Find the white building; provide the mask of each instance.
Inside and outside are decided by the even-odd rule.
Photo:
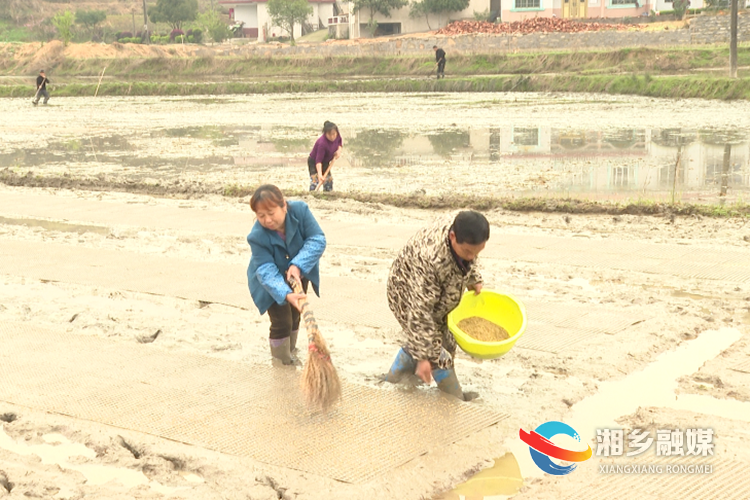
[[[288,36],[289,34],[278,26],[273,26],[268,13],[266,0],[219,0],[219,4],[228,7],[232,21],[244,23],[243,30],[244,36],[248,38],[257,38],[259,42],[264,42],[273,37]],[[334,8],[335,0],[307,0],[314,10],[307,21],[313,31],[328,27],[328,20],[334,16]],[[295,39],[302,36],[302,26],[296,24],[294,34]]]

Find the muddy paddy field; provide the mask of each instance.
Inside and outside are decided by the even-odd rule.
[[[479,393],[480,399],[469,404],[508,415],[496,424],[466,436],[457,429],[455,443],[438,446],[369,481],[349,483],[131,429],[123,429],[0,398],[0,498],[352,499],[578,498],[583,491],[598,498],[748,498],[750,489],[741,471],[750,463],[750,346],[750,226],[742,218],[619,216],[491,210],[492,238],[480,263],[487,288],[510,292],[543,317],[529,317],[529,337],[552,327],[566,340],[553,348],[521,342],[502,358],[481,362],[459,353],[456,369],[465,389]],[[48,106],[31,107],[27,99],[0,100],[0,172],[15,185],[0,186],[0,253],[7,256],[22,249],[74,249],[92,255],[172,259],[204,265],[235,266],[241,282],[250,251],[244,239],[254,220],[245,196],[223,196],[266,181],[301,195],[327,232],[328,247],[321,263],[323,297],[313,305],[326,313],[326,280],[356,280],[383,289],[391,263],[406,235],[445,212],[349,199],[346,193],[430,196],[453,195],[568,197],[595,200],[677,200],[718,205],[747,200],[750,188],[750,107],[748,103],[556,94],[278,94],[246,97],[152,98],[53,98]],[[201,355],[242,366],[270,365],[267,343],[268,322],[249,303],[212,302],[166,293],[102,282],[38,275],[33,266],[3,267],[0,279],[0,322],[59,330],[76,336],[158,349],[167,354]],[[386,387],[381,381],[401,343],[398,329],[324,313],[319,321],[342,379],[349,383],[381,391],[414,391],[438,397],[435,386]],[[517,435],[554,419],[572,426],[596,454],[568,476],[542,475]],[[336,199],[307,195],[306,157],[325,119],[340,125],[346,155],[334,172]],[[713,429],[712,455],[689,457],[655,453],[657,430]],[[597,429],[649,429],[655,445],[639,457],[598,455]],[[601,466],[676,463],[688,459],[713,466],[712,473],[607,474]],[[568,310],[615,318],[626,327],[609,331],[606,324],[555,323]],[[365,230],[369,237],[354,242],[344,236],[347,225]],[[151,185],[160,195],[125,192],[128,184]],[[711,257],[720,258],[705,271],[684,273]],[[233,232],[211,220],[240,220]],[[385,294],[373,293],[367,303],[383,305]],[[177,222],[162,217],[175,211],[185,215]],[[90,189],[59,188],[85,181]],[[457,486],[482,469],[477,481]],[[537,253],[559,244],[558,252]]]

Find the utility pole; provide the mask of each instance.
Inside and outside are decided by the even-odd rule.
[[[730,78],[737,78],[737,73],[738,59],[737,52],[738,18],[738,0],[732,0],[731,5],[731,25],[730,32],[731,30],[730,39]]]
[[[143,5],[144,27],[144,37],[147,44],[150,44],[150,35],[148,29],[148,22],[147,13],[146,0],[143,0]]]

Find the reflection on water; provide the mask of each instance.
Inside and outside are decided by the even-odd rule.
[[[377,174],[389,176],[403,169],[434,175],[447,168],[482,174],[484,166],[499,179],[514,175],[537,176],[541,181],[526,188],[532,191],[574,193],[629,193],[666,192],[707,191],[723,196],[750,188],[750,129],[619,129],[585,130],[573,128],[533,127],[504,124],[499,126],[466,128],[437,126],[416,133],[394,128],[342,129],[346,159],[351,167],[359,169],[393,169]],[[222,126],[202,125],[153,130],[144,133],[98,137],[79,137],[51,142],[44,147],[18,149],[0,154],[0,168],[99,163],[131,172],[134,177],[232,170],[263,171],[278,167],[294,167],[303,171],[307,156],[319,134],[306,128],[274,125]],[[193,151],[202,151],[201,158],[195,159]]]

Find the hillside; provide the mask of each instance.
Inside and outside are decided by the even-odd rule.
[[[50,21],[55,14],[68,10],[75,12],[79,10],[90,11],[103,11],[108,15],[101,27],[104,37],[120,31],[139,31],[143,24],[143,1],[137,0],[0,0],[0,41],[17,41],[50,40],[55,31]],[[201,11],[218,6],[215,0],[197,0]],[[84,41],[92,39],[79,30],[75,41]],[[169,28],[165,25],[156,25],[156,31],[165,31]],[[155,5],[156,0],[147,0],[147,6]]]

